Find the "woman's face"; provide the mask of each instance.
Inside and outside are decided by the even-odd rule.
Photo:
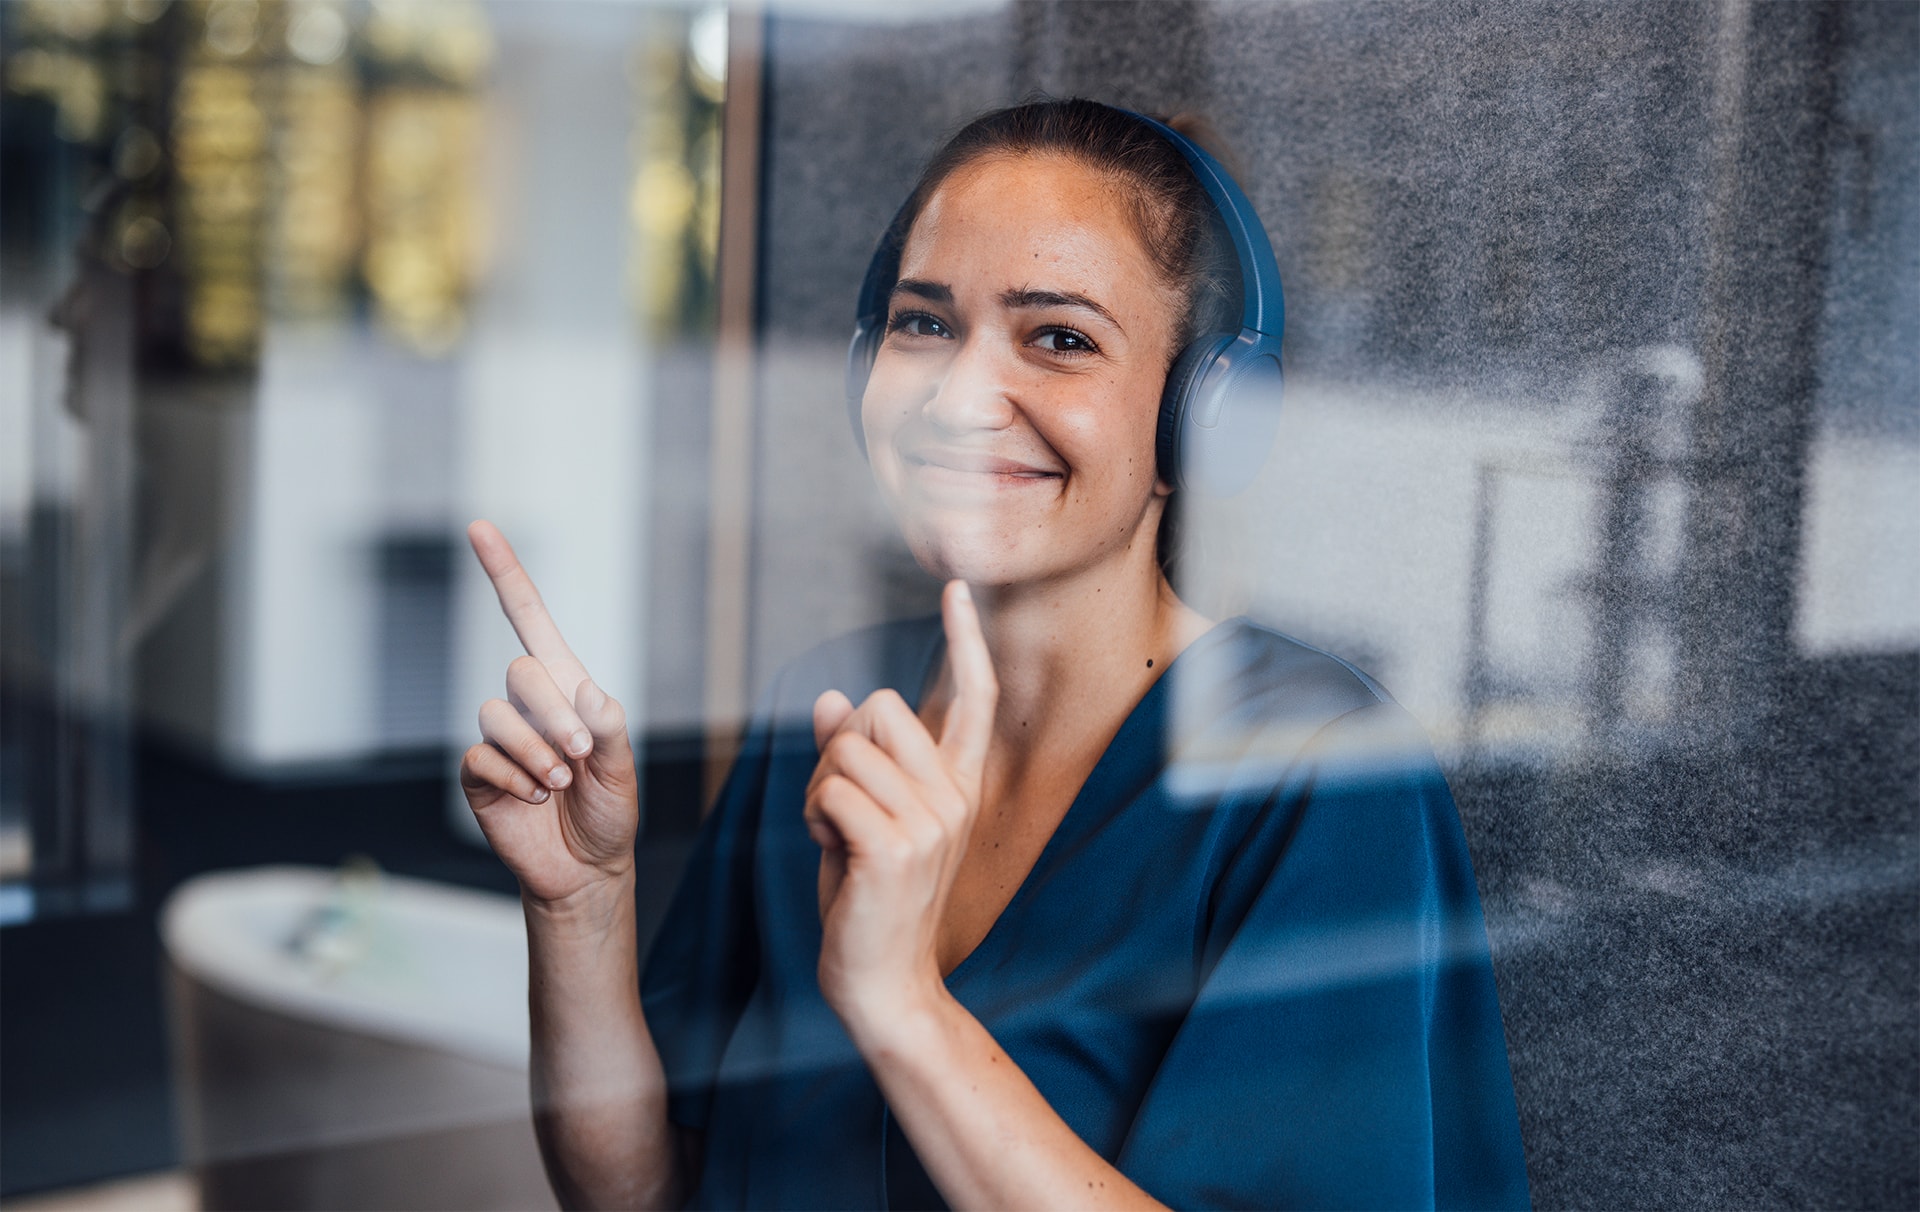
[[[1139,239],[1121,183],[1068,158],[1042,155],[983,159],[956,171],[935,191],[910,231],[890,305],[888,327],[863,398],[863,421],[874,474],[918,561],[936,575],[996,586],[1072,576],[1144,544],[1150,558],[1166,489],[1155,477],[1155,423],[1176,326],[1177,292],[1162,278]]]

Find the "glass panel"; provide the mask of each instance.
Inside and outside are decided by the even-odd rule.
[[[1375,678],[1418,725],[1453,795],[1485,917],[1533,1202],[1546,1206],[1916,1205],[1920,939],[1920,7],[1912,4],[1320,4],[1215,0],[775,0],[767,5],[541,0],[15,0],[0,7],[0,915],[5,927],[0,1198],[159,1170],[133,1199],[209,1206],[534,1206],[548,1199],[528,1116],[526,935],[515,876],[486,848],[454,774],[521,646],[466,542],[471,519],[499,524],[585,667],[624,705],[639,764],[637,932],[650,945],[703,819],[742,748],[804,781],[813,702],[782,679],[824,641],[937,611],[941,584],[916,558],[848,421],[847,356],[862,274],[926,161],[973,116],[1035,96],[1082,96],[1200,124],[1270,232],[1287,298],[1279,433],[1245,492],[1176,494],[1170,584],[1201,616],[1288,635]],[[1184,900],[1138,896],[1176,847],[1083,881],[1053,880],[1058,929],[989,916],[952,988],[1002,961],[1041,982],[1229,914],[1224,877]],[[1164,728],[1088,754],[1115,768],[1165,747],[1170,829],[1242,792],[1257,823],[1316,793],[1273,773],[1274,732],[1194,736],[1221,699],[1175,678]],[[819,873],[794,790],[737,853],[758,882],[710,901],[742,913],[752,986],[785,957],[806,992]],[[933,1200],[904,1122],[822,1008],[783,1073],[855,1067],[862,1128],[830,1143],[866,1167],[851,1203]],[[1314,932],[1235,989],[1312,1001],[1419,965],[1361,927]],[[1154,1028],[1157,1067],[1215,955],[1183,958],[1087,1006],[1086,1021]],[[1331,1124],[1325,1086],[1244,1118]],[[1008,994],[1009,1016],[1070,1037],[1078,1012]],[[1052,398],[1026,381],[987,396],[1027,422]],[[892,677],[910,698],[930,689],[925,646]],[[717,1177],[813,1163],[766,1149]],[[1116,906],[1129,915],[1097,946],[1074,933]],[[1225,1105],[1242,1051],[1193,1102]],[[713,1133],[710,1157],[780,1136]],[[774,739],[747,735],[753,703],[773,704]],[[1384,844],[1328,860],[1358,879]],[[1209,1177],[1258,1148],[1187,1160]],[[1069,831],[1057,851],[1099,854],[1100,836]]]

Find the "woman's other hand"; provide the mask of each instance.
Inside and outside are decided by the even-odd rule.
[[[948,899],[980,806],[983,776],[999,689],[976,609],[964,581],[949,582],[943,596],[943,617],[955,690],[937,741],[898,693],[882,689],[856,708],[837,690],[822,695],[814,705],[814,726],[822,754],[806,794],[805,817],[810,834],[823,850],[818,887],[824,937],[818,975],[823,994],[858,1039],[865,1023],[885,1022],[944,990],[938,943]]]
[[[489,844],[519,880],[524,896],[544,905],[568,904],[584,892],[618,881],[631,870],[638,823],[637,779],[623,708],[595,684],[559,633],[538,592],[505,537],[488,521],[475,521],[467,534],[526,653],[508,665],[505,699],[491,699],[480,708],[479,721],[484,741],[465,752],[460,774],[462,788]]]

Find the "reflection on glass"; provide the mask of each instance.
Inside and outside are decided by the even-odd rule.
[[[396,86],[380,90],[369,103],[367,162],[367,242],[362,264],[380,319],[391,330],[423,353],[445,352],[460,335],[473,257],[471,190],[461,178],[472,170],[476,113],[473,100],[438,89]]]
[[[716,5],[688,12],[665,8],[654,17],[652,36],[637,52],[631,73],[635,96],[634,171],[629,194],[633,235],[629,267],[629,292],[650,333],[669,339],[711,316],[719,238],[720,115],[726,79],[726,9]]]
[[[266,207],[269,131],[255,70],[215,58],[246,53],[254,45],[251,36],[242,44],[237,20],[218,25],[209,18],[205,57],[195,54],[183,72],[174,99],[173,153],[178,181],[187,347],[196,361],[209,367],[247,365],[257,360],[262,316],[260,230]]]

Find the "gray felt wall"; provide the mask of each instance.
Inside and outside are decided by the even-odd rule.
[[[777,8],[768,28],[760,423],[752,661],[756,678],[829,633],[930,604],[933,590],[899,549],[846,431],[839,372],[857,282],[876,234],[940,138],[972,114],[1041,89],[1163,111],[1204,110],[1231,141],[1275,241],[1289,296],[1287,422],[1265,475],[1242,499],[1199,510],[1182,590],[1215,613],[1246,612],[1349,655],[1378,674],[1428,727],[1456,788],[1488,910],[1535,1198],[1539,1206],[1920,1206],[1920,354],[1920,9],[1911,4],[1677,5],[1652,4],[967,4],[936,18],[832,19]]]

